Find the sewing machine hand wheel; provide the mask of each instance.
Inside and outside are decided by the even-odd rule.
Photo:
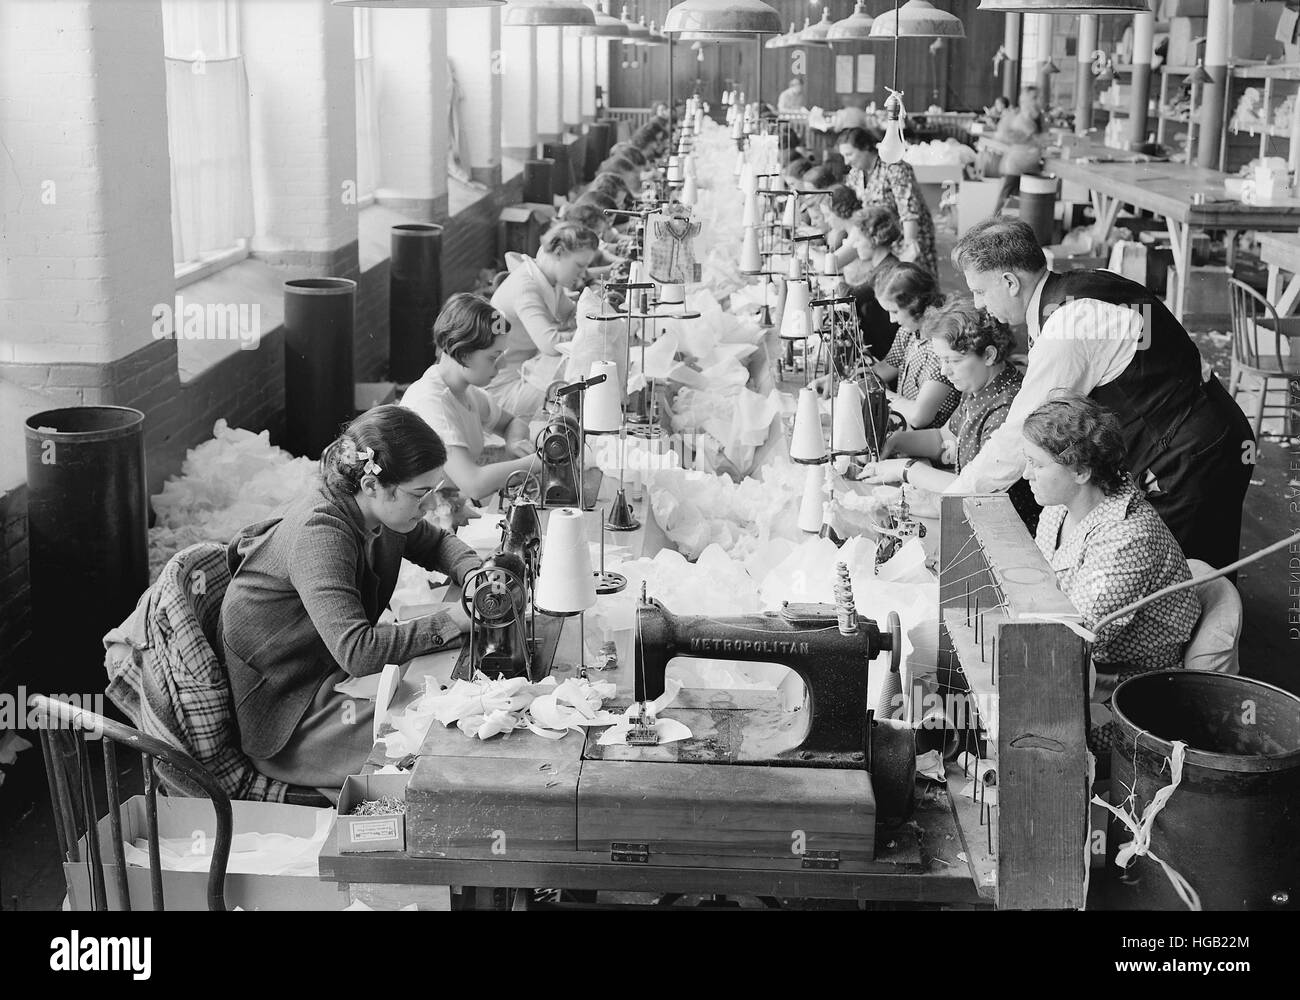
[[[517,470],[510,475],[501,491],[503,498],[512,503],[521,500],[539,505],[541,496],[541,486],[539,477],[535,474],[522,470]]]
[[[518,611],[515,604],[514,595],[523,591],[522,581],[508,569],[497,567],[482,567],[467,575],[462,585],[461,606],[471,622],[478,621],[490,626],[507,624],[517,616]]]
[[[887,631],[891,639],[890,660],[890,672],[895,672],[900,669],[902,644],[901,627],[901,620],[897,612],[891,611],[888,615],[886,623]]]

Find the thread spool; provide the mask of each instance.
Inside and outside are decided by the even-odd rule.
[[[793,230],[796,226],[797,222],[797,198],[793,192],[786,200],[782,221],[783,227]]]
[[[817,464],[826,462],[828,457],[825,439],[821,428],[819,400],[816,391],[809,387],[800,390],[790,449],[791,461],[802,464]],[[820,528],[821,521],[820,498],[817,513],[818,522],[815,531]]]
[[[799,510],[797,525],[800,530],[810,534],[818,534],[823,522],[823,506],[825,498],[825,467],[820,465],[812,465],[807,470],[803,495]]]
[[[733,171],[733,177],[740,179],[745,163],[745,156],[743,151],[738,151]]]
[[[679,198],[680,202],[684,205],[693,206],[697,203],[698,195],[696,181],[694,174],[689,171],[685,173],[685,178]]]
[[[757,274],[763,270],[761,255],[759,249],[758,229],[751,225],[745,229],[740,264],[740,271],[745,274]]]
[[[809,290],[806,283],[801,279],[791,279],[788,283],[784,310],[782,316],[780,335],[781,339],[790,340],[804,340],[813,332]]]
[[[740,177],[740,188],[742,193],[748,195],[757,191],[757,182],[755,170],[752,165],[746,160],[742,169]]]
[[[868,450],[862,409],[864,397],[856,382],[845,381],[841,383],[836,396],[834,421],[832,426],[831,445],[831,454],[842,455],[860,454]]]
[[[622,425],[622,397],[617,364],[611,361],[596,361],[591,365],[590,376],[606,375],[605,381],[588,388],[583,406],[583,423],[585,432],[596,434],[618,433]]]
[[[592,607],[597,599],[583,515],[580,511],[570,508],[562,508],[551,512],[545,537],[541,571],[534,594],[534,605],[539,612],[554,616],[565,616],[578,614]]]
[[[918,756],[931,751],[938,751],[944,761],[955,760],[961,745],[961,732],[948,711],[944,708],[932,707],[915,725],[916,752]]]
[[[742,222],[742,227],[752,227],[757,226],[762,222],[758,196],[756,191],[751,191],[746,194],[743,211]]]

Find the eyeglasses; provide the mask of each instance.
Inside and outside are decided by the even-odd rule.
[[[405,489],[399,485],[394,485],[395,490],[403,494],[416,500],[419,506],[424,506],[426,502],[437,495],[438,489],[429,489],[422,493]]]

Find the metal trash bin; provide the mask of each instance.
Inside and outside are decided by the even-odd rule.
[[[432,341],[432,328],[442,305],[441,258],[443,227],[435,224],[418,223],[392,226],[390,239],[389,376],[396,383],[410,383],[421,377],[437,358]]]
[[[311,278],[284,282],[286,448],[295,455],[316,459],[352,419],[354,402],[354,366],[353,341],[356,283],[348,278]]]

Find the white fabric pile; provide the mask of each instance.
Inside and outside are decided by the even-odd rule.
[[[151,580],[155,578],[169,558],[184,547],[203,541],[227,543],[244,527],[269,517],[276,509],[308,487],[317,470],[317,463],[305,458],[293,458],[289,453],[270,445],[268,431],[257,433],[229,426],[223,418],[214,424],[214,437],[188,452],[179,477],[170,478],[152,502],[157,524],[150,532],[149,551]]]
[[[904,157],[906,161],[914,166],[921,165],[935,166],[944,165],[959,165],[974,164],[978,156],[973,148],[952,138],[943,140],[933,140],[928,142],[910,144],[907,148]]]

